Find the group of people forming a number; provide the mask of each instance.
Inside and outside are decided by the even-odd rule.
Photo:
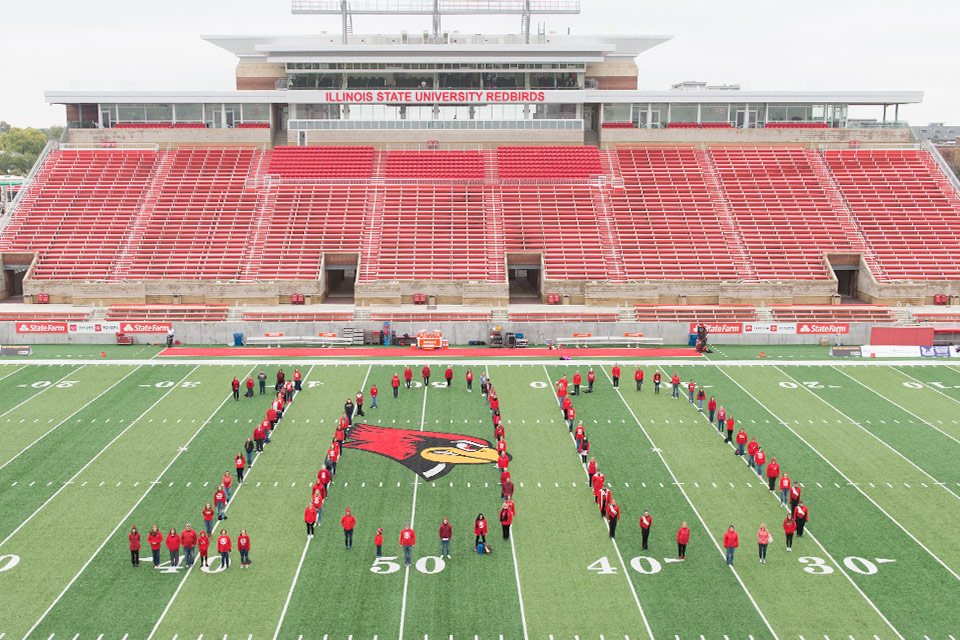
[[[747,464],[762,480],[765,476],[770,492],[779,491],[780,504],[788,510],[783,526],[787,552],[792,551],[794,535],[801,538],[809,518],[809,510],[800,498],[802,488],[785,473],[781,476],[780,466],[773,457],[768,465],[766,454],[754,438],[749,439],[742,426],[734,438],[735,420],[712,395],[706,403],[706,414],[711,426],[715,423],[721,437],[725,435],[724,442],[734,444],[736,456],[747,456]],[[590,444],[581,420],[574,426],[576,411],[570,398],[580,393],[581,374],[577,371],[573,377],[573,392],[568,392],[569,382],[564,374],[555,384],[562,415],[572,436],[581,461],[586,467],[588,486],[592,490],[602,518],[607,522],[610,537],[614,539],[621,512],[594,457],[587,461],[590,450]],[[727,563],[732,565],[735,549],[739,547],[739,536],[732,524],[725,533],[723,542]],[[706,393],[691,380],[686,384],[688,404],[695,404],[698,411],[703,412]],[[762,523],[757,534],[759,562],[766,563],[767,548],[773,537],[766,524]],[[676,535],[679,559],[684,560],[690,532],[687,522],[683,522]],[[646,550],[652,521],[649,511],[645,510],[639,521],[642,537],[642,549]],[[679,399],[681,380],[675,371],[671,379],[672,399]],[[613,388],[618,389],[622,369],[615,363],[611,369]],[[638,367],[634,374],[637,392],[641,392],[645,373]],[[588,392],[592,392],[595,382],[595,374],[592,368],[588,372]],[[658,369],[654,375],[655,394],[658,394],[662,377]]]

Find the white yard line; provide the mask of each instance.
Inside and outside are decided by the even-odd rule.
[[[193,563],[187,570],[157,621],[147,639],[151,640],[156,633],[162,622],[182,589],[192,570],[197,565]],[[244,475],[245,483],[238,483],[237,487],[228,503],[224,507],[223,511],[224,515],[234,503],[240,491],[245,485],[248,476]],[[250,471],[252,474],[252,467],[261,454],[257,453],[250,465]],[[314,364],[303,378],[304,382],[314,368]],[[244,377],[250,376],[256,367],[253,368]],[[275,432],[282,423],[282,421],[276,425]],[[298,394],[295,391],[294,398]]]
[[[622,570],[637,606],[650,640],[654,640],[654,635],[648,621],[640,601],[634,585],[615,539],[611,537],[610,540],[618,556]],[[559,407],[563,406],[561,402],[554,391],[553,381],[545,364],[542,365],[547,379],[548,385],[547,389],[551,390],[553,397]],[[777,639],[775,633],[773,638]]]
[[[814,535],[810,527],[806,527],[804,530],[821,549],[833,564],[836,569],[842,574],[865,600],[870,606],[900,639],[904,640],[902,635],[892,624],[874,603],[856,583],[843,567]],[[779,498],[776,492],[766,492],[774,499],[779,503]],[[697,412],[697,417],[702,418],[706,421],[707,416],[700,412]],[[736,450],[734,443],[730,443],[730,447],[734,450]],[[708,424],[713,431],[713,424],[707,421]]]
[[[725,553],[687,493],[667,462],[660,449],[653,440],[618,388],[615,391],[645,436],[671,477],[673,482],[681,492],[721,556],[725,557]],[[778,636],[750,592],[733,565],[728,565],[733,574],[774,639],[778,640]],[[605,367],[604,374],[612,384],[612,378]]]
[[[154,486],[160,483],[161,479],[204,428],[214,417],[232,396],[232,393],[225,397],[221,403],[207,419],[203,421],[197,430],[177,452],[169,463],[160,473],[154,482],[150,483],[142,495],[124,516],[96,550],[64,588],[57,597],[28,631],[24,636],[23,640],[27,639],[30,635],[41,623],[72,586],[89,565],[97,556],[119,529],[127,520],[134,511],[150,493]]]
[[[778,416],[738,382],[721,369],[720,371],[755,402],[822,459],[839,475],[849,484],[853,487],[890,520],[942,566],[955,578],[960,582],[960,576],[929,549],[889,513],[860,488],[859,483],[854,483],[828,459],[798,433],[785,421]]]
[[[54,388],[62,381],[73,375],[89,364],[100,364],[94,361],[84,363],[79,367],[73,370],[66,375],[46,386],[37,393],[34,394],[25,399],[10,409],[0,414],[0,417],[4,417],[23,405],[42,394],[50,389]],[[49,365],[58,364],[56,361],[50,361]],[[138,365],[142,366],[142,361]],[[62,366],[62,362],[58,363]]]
[[[401,611],[399,633],[399,640],[403,640],[403,636],[405,620],[405,613],[409,579],[410,567],[406,565],[401,606]],[[413,529],[414,525],[416,508],[417,492],[419,485],[419,476],[415,475],[414,489],[413,493],[411,514],[410,521],[410,528]],[[427,393],[430,385],[424,385],[424,394],[421,420],[420,431],[424,431]]]
[[[943,391],[923,382],[916,378],[908,374],[899,368],[893,367],[897,372],[910,379],[922,385],[926,388],[930,389],[936,392],[955,403],[960,404],[960,400],[957,399],[947,394]],[[956,373],[960,373],[958,370],[948,365],[943,365],[948,369]]]
[[[305,545],[283,607],[273,636],[273,640],[277,640],[291,600],[309,548],[312,537],[307,536]],[[365,389],[367,380],[373,365],[369,365],[363,381],[361,385],[361,389]],[[309,376],[315,365],[313,365],[307,374]]]
[[[0,548],[17,533],[65,489],[72,484],[77,477],[93,463],[114,443],[136,424],[171,392],[179,387],[181,383],[198,368],[194,367],[175,385],[167,391],[139,416],[131,422],[73,475],[69,480],[65,482],[39,507],[7,536],[0,543]],[[113,385],[114,386],[126,378],[126,376]]]
[[[20,366],[13,371],[1,377],[0,376],[0,381],[5,379],[26,368],[28,365],[25,364]],[[0,634],[0,640],[2,640],[4,634]]]
[[[947,484],[939,481],[925,470],[912,461],[871,431],[865,428],[857,421],[853,419],[834,405],[814,392],[814,391],[802,384],[778,367],[775,367],[778,372],[787,377],[792,381],[842,416],[852,424],[856,426],[872,437],[921,473],[940,486],[954,497],[960,500],[960,496],[948,488]],[[907,411],[897,405],[902,410]]]
[[[51,429],[44,433],[0,466],[0,471],[38,442],[57,429],[86,408],[133,374],[144,365],[140,365],[118,380],[109,387],[51,428]]]

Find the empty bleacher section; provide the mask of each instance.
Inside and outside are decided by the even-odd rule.
[[[95,280],[105,279],[118,254],[150,181],[158,155],[152,151],[112,150],[108,151],[64,150],[51,153],[39,176],[0,237],[0,251],[37,251],[39,259],[31,275],[35,278],[75,278]]]
[[[741,236],[760,279],[822,279],[830,277],[821,254],[826,251],[849,252],[855,250],[802,148],[714,147],[710,151]]]
[[[826,150],[824,156],[828,167],[876,254],[886,275],[892,279],[960,279],[960,238],[957,233],[960,216],[960,200],[928,153],[918,150]]]
[[[882,306],[868,305],[859,305],[839,306],[835,305],[821,306],[793,306],[773,305],[770,309],[775,319],[782,322],[894,322],[898,320],[888,308]]]
[[[634,307],[637,322],[702,322],[706,323],[755,321],[757,317],[755,307],[748,305],[713,306],[674,306],[638,305]]]
[[[117,322],[132,321],[143,321],[166,322],[176,321],[213,322],[223,321],[227,319],[230,309],[228,305],[113,305],[107,310],[105,320]]]
[[[128,277],[150,279],[202,279],[235,280],[240,275],[253,221],[258,196],[256,191],[245,189],[245,183],[254,155],[253,149],[209,148],[180,148],[175,153],[169,173],[157,198],[152,217],[148,222],[138,249],[131,258]]]
[[[342,179],[368,179],[371,175],[373,167],[374,147],[348,146],[282,147],[273,148],[267,173],[283,178],[325,180]]]
[[[417,151],[389,151],[385,153],[381,175],[386,181],[397,180],[481,180],[484,176],[484,159],[482,153],[478,151],[438,150],[425,152]]]
[[[725,242],[718,215],[712,202],[693,148],[640,147],[618,149],[617,154],[624,185],[623,190],[614,190],[610,197],[615,224],[626,274],[629,279],[729,279],[738,277],[738,271]]]
[[[573,147],[569,146],[523,146],[521,147],[499,147],[497,151],[498,172],[501,179],[560,179],[564,180],[577,179],[586,179],[603,174],[599,153],[596,147],[590,146]]]

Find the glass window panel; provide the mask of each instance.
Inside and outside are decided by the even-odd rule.
[[[268,122],[270,118],[270,105],[266,104],[244,104],[242,107],[242,117],[243,121],[258,122]]]
[[[729,122],[729,116],[728,112],[729,108],[729,104],[701,104],[701,122]]]
[[[172,122],[173,116],[173,111],[172,104],[147,104],[145,107],[145,116],[147,122]]]
[[[630,122],[631,104],[605,104],[603,107],[603,122]]]
[[[670,111],[670,122],[697,122],[697,115],[698,105],[694,104],[672,104]]]
[[[117,106],[119,111],[118,120],[121,122],[145,122],[144,104],[121,104]]]
[[[203,121],[203,104],[177,104],[175,107],[175,114],[177,122],[192,122],[197,123]]]

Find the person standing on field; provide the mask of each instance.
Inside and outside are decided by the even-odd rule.
[[[244,470],[246,466],[246,459],[242,451],[238,451],[238,453],[235,459],[235,470],[237,478],[238,484],[243,484],[243,478]]]
[[[356,404],[356,411],[355,415],[358,417],[363,417],[366,415],[363,411],[364,395],[362,389],[357,392],[355,396]]]
[[[252,377],[248,376],[246,383],[246,392],[245,397],[252,398],[254,395],[254,382]]]
[[[485,372],[481,373],[480,384],[481,395],[486,399],[487,398],[488,380]]]
[[[430,367],[428,365],[424,365],[421,372],[424,386],[425,387],[429,386],[429,381],[431,373]]]
[[[377,385],[373,384],[370,389],[371,403],[371,409],[377,409],[377,400],[378,390]]]
[[[678,530],[676,540],[677,538],[678,550],[678,559],[685,560],[685,553],[688,542],[689,542],[690,532],[686,520]]]
[[[374,540],[376,551],[376,558],[382,558],[383,533],[383,528],[378,528],[375,535]]]
[[[278,393],[282,391],[285,383],[285,374],[281,368],[279,368],[276,375],[275,392]]]
[[[180,538],[175,528],[171,528],[166,539],[166,545],[169,551],[170,563],[172,567],[177,567],[179,563],[180,547],[181,543]]]
[[[509,465],[509,458],[505,451],[498,456],[497,462],[497,469],[498,477],[502,472],[507,470]]]
[[[809,518],[809,511],[801,499],[793,512],[793,516],[796,523],[797,530],[796,534],[798,538],[803,536],[805,527]]]
[[[404,562],[408,568],[412,563],[413,548],[416,543],[416,538],[414,530],[411,528],[409,523],[405,523],[404,528],[400,531],[399,542],[403,550]]]
[[[452,528],[447,518],[443,518],[442,523],[439,528],[439,535],[441,543],[441,557],[446,556],[447,559],[451,558],[450,553],[450,542],[452,535]]]
[[[748,459],[748,465],[751,469],[755,469],[755,460],[756,456],[759,446],[755,438],[751,438],[751,439],[747,447]]]
[[[767,468],[768,487],[771,492],[775,491],[777,482],[780,472],[780,467],[775,458],[773,458]]]
[[[444,377],[446,382],[447,388],[451,388],[453,376],[453,370],[449,365],[444,372]]]
[[[261,369],[258,374],[259,391],[260,395],[265,395],[265,390],[266,376],[265,372]]]
[[[728,416],[726,421],[726,425],[727,433],[725,441],[727,443],[732,443],[733,432],[735,424],[734,417]]]
[[[793,482],[792,486],[789,493],[790,505],[790,512],[793,513],[798,505],[800,501],[801,492],[801,488],[797,482]]]
[[[573,426],[576,415],[576,410],[572,405],[566,410],[566,414],[565,416],[569,432],[572,433],[573,431]]]
[[[728,565],[733,565],[735,551],[739,544],[739,539],[737,534],[733,525],[732,524],[724,535],[724,545],[726,553],[726,561]]]
[[[482,542],[485,544],[485,536],[488,530],[487,522],[482,513],[480,513],[475,521],[474,534],[475,532],[475,546],[479,547],[479,543]]]
[[[202,511],[202,515],[204,523],[204,527],[208,536],[212,534],[214,511],[210,503],[206,503],[205,507]]]
[[[256,446],[256,452],[262,452],[267,431],[269,428],[269,419],[265,419],[254,429],[253,436]],[[251,457],[251,466],[253,462]]]
[[[218,552],[220,553],[221,561],[221,566],[228,570],[230,564],[229,555],[232,548],[232,542],[225,529],[222,529],[218,538],[217,543]]]
[[[679,395],[680,379],[676,371],[674,373],[671,379],[672,390],[671,395],[671,399],[679,399]]]
[[[722,435],[725,425],[726,416],[726,412],[723,406],[721,405],[718,410],[717,417],[717,425],[719,433]]]
[[[133,526],[129,535],[128,534],[129,545],[129,549],[131,553],[131,562],[133,567],[139,567],[139,553],[141,545],[141,540],[140,535],[136,527]]]
[[[642,386],[644,378],[644,371],[640,368],[636,368],[635,373],[636,391],[638,392],[642,391]]]
[[[610,538],[615,538],[615,533],[617,525],[619,521],[620,514],[620,510],[615,500],[611,499],[609,504],[607,506],[606,514],[608,525]]]
[[[404,375],[405,385],[407,389],[411,389],[412,378],[413,374],[411,369],[408,365],[404,371]]]
[[[501,483],[502,501],[512,500],[515,488],[514,484],[507,473],[506,479]]]
[[[697,401],[698,411],[702,412],[703,408],[704,402],[706,398],[704,388],[700,387],[697,394]]]
[[[214,504],[217,510],[217,521],[226,520],[225,510],[226,502],[226,495],[223,485],[219,486],[214,496]]]
[[[597,464],[595,458],[591,457],[589,462],[587,464],[588,486],[593,487],[593,478],[597,471]]]
[[[322,509],[324,497],[324,489],[322,487],[314,489],[311,498],[311,504],[314,508],[316,512],[315,526],[319,526],[322,519]]]
[[[294,372],[294,391],[301,391],[301,381],[302,377],[301,373],[297,367]]]
[[[253,460],[253,456],[255,449],[255,444],[253,438],[248,438],[244,445],[245,459],[246,465],[248,468],[252,466]]]
[[[240,383],[237,377],[234,377],[231,383],[232,394],[235,401],[239,401],[239,395]]]
[[[710,424],[712,425],[714,421],[715,416],[717,407],[717,403],[714,396],[711,396],[707,403],[708,417]]]
[[[744,429],[742,427],[736,435],[737,455],[742,457],[744,454],[744,447],[747,441],[747,435]],[[751,463],[752,468],[752,454],[750,459]]]
[[[289,381],[285,383],[285,400],[288,404],[292,402],[295,394],[295,387],[293,382]]]
[[[688,384],[688,403],[693,404],[694,402],[696,387],[694,380],[691,379]]]
[[[588,438],[585,435],[580,442],[580,447],[581,463],[586,465],[588,456],[590,449],[590,443]]]
[[[356,521],[349,508],[347,508],[345,514],[341,520],[341,525],[344,531],[345,541],[345,549],[348,550],[352,549],[352,543],[353,533]]]
[[[304,514],[304,520],[306,527],[307,537],[311,539],[314,535],[315,524],[317,519],[317,512],[312,503],[309,503],[305,509]]]
[[[791,481],[788,475],[784,474],[781,478],[779,483],[780,491],[780,503],[782,507],[788,502],[791,485]]]
[[[642,535],[642,550],[648,550],[648,541],[652,519],[648,510],[645,510],[639,521]]]
[[[185,529],[180,535],[180,539],[184,554],[185,566],[190,567],[194,565],[194,550],[197,540],[197,535],[188,522]]]
[[[250,563],[249,555],[250,549],[250,539],[245,529],[242,529],[237,539],[238,547],[241,559],[241,569],[244,569],[248,567]]]
[[[512,523],[513,515],[512,509],[504,503],[499,513],[499,520],[502,527],[503,539],[505,540],[509,539],[510,533],[510,527]]]
[[[198,537],[197,542],[200,564],[201,562],[201,567],[209,567],[208,560],[208,554],[210,539],[206,531],[201,531]]]
[[[613,364],[612,370],[613,388],[618,389],[619,387],[619,381],[621,370],[619,364]]]
[[[400,383],[400,377],[395,373],[391,381],[391,385],[393,390],[393,396],[395,399],[398,398],[398,394]]]
[[[473,374],[471,369],[468,369],[465,375],[467,390],[468,392],[472,392],[472,388]]]
[[[588,385],[587,393],[592,393],[595,380],[595,373],[592,368],[590,368],[587,375]]]
[[[348,426],[352,426],[352,422],[354,414],[355,408],[352,399],[348,398],[345,403],[344,408],[344,414],[347,416]]]
[[[766,455],[762,448],[763,447],[758,447],[757,452],[755,457],[756,469],[758,477],[763,478],[764,466],[766,462]]]
[[[764,523],[762,523],[758,532],[758,543],[760,563],[766,563],[766,558],[767,548],[771,539],[771,534]]]
[[[572,377],[572,382],[574,387],[574,391],[570,395],[577,396],[581,395],[579,390],[582,380],[582,375],[577,370]]]
[[[788,514],[784,520],[783,525],[786,541],[786,552],[792,552],[792,543],[797,526],[791,514]]]
[[[222,485],[224,490],[226,494],[226,501],[229,502],[232,498],[232,486],[233,478],[229,471],[225,471],[222,480]]]

